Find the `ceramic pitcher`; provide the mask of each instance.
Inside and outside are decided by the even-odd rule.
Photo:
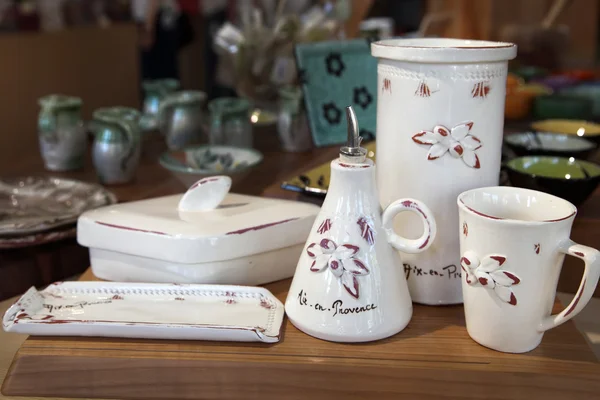
[[[141,150],[140,130],[139,125],[140,113],[135,109],[124,107],[100,108],[93,113],[95,138],[92,153],[94,166],[101,184],[120,184],[129,182],[134,178],[139,162]]]
[[[82,100],[76,97],[60,95],[49,95],[39,99],[40,111],[38,117],[38,131],[41,154],[47,169],[53,171],[64,171],[82,168],[86,149],[86,137],[81,114]]]
[[[508,60],[516,57],[516,46],[510,43],[428,38],[388,40],[372,43],[372,54],[378,59],[377,151],[379,193],[383,208],[399,197],[413,197],[426,203],[434,213],[438,226],[438,237],[427,252],[405,255],[404,260],[406,274],[413,301],[426,304],[453,304],[462,302],[458,225],[458,212],[454,205],[458,194],[472,188],[497,185],[499,181],[505,93]],[[413,238],[420,233],[420,226],[411,215],[403,214],[396,219],[396,228],[399,234]]]
[[[341,149],[339,158],[331,162],[331,179],[329,189],[320,212],[316,219],[298,263],[285,305],[286,312],[294,326],[308,334],[326,340],[344,342],[361,342],[377,340],[396,334],[406,327],[412,315],[412,304],[403,270],[402,262],[397,250],[407,253],[418,253],[426,250],[435,239],[436,225],[432,214],[424,204],[414,199],[399,199],[392,203],[381,213],[377,191],[374,162],[366,156],[366,152],[357,139]],[[404,211],[416,215],[419,220],[419,228],[424,232],[416,239],[407,239],[396,234],[392,226],[394,217]],[[358,139],[358,126],[352,122],[354,135]]]
[[[253,144],[252,127],[250,119],[250,104],[247,99],[223,97],[211,101],[208,106],[210,114],[210,144],[217,145],[225,145],[237,147],[252,148]]]
[[[180,85],[179,81],[172,79],[160,79],[156,80],[148,80],[143,82],[142,85],[144,93],[143,110],[143,116],[140,122],[142,129],[155,129],[157,123],[156,119],[161,101],[167,95],[179,89]]]
[[[203,109],[206,98],[206,93],[198,91],[181,91],[167,95],[160,103],[158,114],[158,120],[159,130],[164,134],[168,148],[174,150],[181,149],[192,144],[197,144],[202,140],[204,117]]]

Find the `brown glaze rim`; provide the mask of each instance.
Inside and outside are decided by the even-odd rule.
[[[508,42],[498,42],[482,40],[475,40],[478,42],[501,43],[503,45],[491,46],[424,46],[407,45],[397,44],[387,44],[391,41],[393,41],[400,44],[402,39],[387,39],[373,42],[372,45],[377,46],[381,46],[399,48],[422,49],[446,49],[465,50],[502,49],[506,49],[516,47],[516,44]],[[434,38],[443,41],[448,38]],[[460,38],[455,40],[461,40]]]
[[[489,219],[496,220],[510,221],[521,222],[531,222],[546,223],[559,222],[570,218],[577,214],[577,209],[570,214],[564,217],[559,218],[550,220],[532,221],[524,221],[512,219],[508,219],[494,216],[486,214],[476,210],[469,206],[464,202],[462,198],[459,198],[460,203],[468,210],[475,214]]]
[[[409,46],[385,44],[381,44],[377,42],[373,42],[374,45],[390,47],[399,48],[422,49],[433,49],[440,50],[444,49],[463,50],[474,50],[497,49],[505,49],[510,48],[516,45],[512,44],[505,46],[483,46],[477,47],[473,46],[467,47],[442,46],[437,47],[415,46]]]

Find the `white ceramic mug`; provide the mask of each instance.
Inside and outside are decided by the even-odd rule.
[[[465,191],[458,196],[462,284],[467,331],[473,340],[487,347],[500,351],[515,353],[527,352],[538,346],[545,331],[564,323],[579,313],[592,297],[600,275],[600,251],[575,243],[569,238],[572,225],[577,211],[576,207],[567,201],[545,193],[513,187],[489,187]],[[558,281],[565,253],[584,260],[585,268],[581,284],[572,302],[559,314],[551,315]]]
[[[504,115],[505,91],[508,61],[516,56],[515,44],[440,38],[423,38],[419,39],[393,39],[371,43],[372,55],[378,58],[377,139],[377,176],[380,200],[383,209],[398,198],[415,198],[430,206],[438,225],[437,239],[424,253],[403,255],[410,293],[414,302],[433,305],[462,303],[459,258],[459,243],[456,231],[458,216],[454,203],[458,194],[473,188],[497,185],[499,181]],[[395,218],[395,231],[405,237],[416,237],[422,228],[413,214],[405,213]]]

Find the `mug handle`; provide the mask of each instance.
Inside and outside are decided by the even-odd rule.
[[[600,251],[586,246],[580,245],[568,239],[559,245],[559,251],[566,254],[582,259],[585,264],[585,268],[580,286],[575,296],[569,305],[563,311],[558,314],[545,317],[540,326],[540,331],[544,331],[556,327],[569,320],[579,313],[587,304],[591,298],[597,285],[600,275]]]
[[[388,241],[395,249],[407,253],[419,253],[425,250],[431,245],[435,238],[436,234],[436,225],[434,217],[432,213],[428,207],[420,201],[412,199],[399,199],[388,206],[385,210],[382,216],[383,228],[386,233]],[[418,215],[423,225],[423,234],[417,239],[407,239],[396,234],[393,228],[393,220],[396,215],[404,211],[410,211]]]

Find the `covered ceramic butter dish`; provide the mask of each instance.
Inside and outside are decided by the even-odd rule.
[[[319,208],[312,204],[228,193],[232,180],[225,176],[205,178],[197,182],[183,195],[175,195],[127,203],[101,208],[82,214],[78,221],[78,243],[89,248],[92,268],[96,277],[118,281],[257,285],[291,277]]]

